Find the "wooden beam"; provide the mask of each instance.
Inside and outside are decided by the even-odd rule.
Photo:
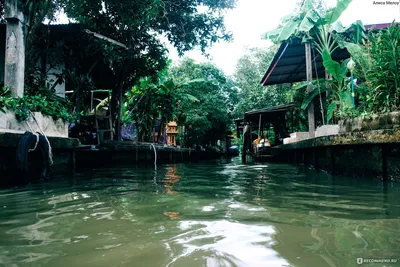
[[[286,44],[282,52],[278,58],[270,71],[264,79],[263,79],[261,84],[264,85],[265,85],[266,82],[271,74],[274,70],[279,61],[285,52],[289,44],[290,43],[286,43]]]
[[[87,34],[92,35],[97,38],[107,41],[109,41],[108,42],[121,47],[127,49],[129,48],[124,44],[115,40],[100,34],[95,32],[93,32],[87,29],[84,30]]]
[[[310,43],[306,43],[305,45],[306,61],[306,75],[308,84],[307,91],[309,93],[313,92],[312,79],[312,62],[311,51],[311,47]],[[315,126],[314,105],[314,101],[311,101],[308,107],[308,119],[309,133],[310,137],[314,137],[315,135]]]

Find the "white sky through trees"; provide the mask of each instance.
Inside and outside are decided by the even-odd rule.
[[[199,50],[189,51],[184,56],[192,58],[198,61],[211,61],[229,75],[234,72],[237,60],[245,53],[246,48],[257,47],[267,47],[271,45],[270,41],[262,40],[261,36],[266,32],[272,30],[277,27],[280,23],[281,18],[292,13],[295,7],[297,0],[238,0],[236,8],[225,12],[225,22],[227,30],[233,33],[234,40],[231,43],[221,42],[208,49],[209,59],[205,58]],[[353,0],[340,19],[345,26],[360,19],[365,24],[391,23],[394,20],[400,21],[400,5],[377,5],[373,2],[382,2],[382,0]],[[175,62],[179,60],[179,56],[171,44],[166,44],[170,52],[170,58]],[[56,23],[68,23],[68,20],[64,14],[60,14]],[[337,0],[323,0],[327,6],[334,6]],[[392,0],[390,1],[398,3],[400,0]]]
[[[210,60],[229,75],[234,72],[237,60],[245,53],[247,47],[267,47],[272,43],[261,39],[262,34],[277,27],[280,23],[280,19],[285,16],[290,14],[294,10],[297,0],[238,0],[236,9],[227,11],[225,17],[225,22],[227,29],[233,33],[235,39],[230,43],[223,42],[215,45],[207,51],[211,56]],[[346,26],[358,20],[362,20],[364,24],[391,23],[393,20],[400,21],[400,5],[374,5],[372,0],[353,0],[340,19],[341,22]],[[199,51],[190,51],[184,55],[199,61],[208,61]],[[180,59],[175,50],[169,46],[170,52],[170,57],[175,61]],[[334,6],[337,2],[334,0],[325,0],[326,6]],[[400,2],[397,0],[391,0],[395,2]]]

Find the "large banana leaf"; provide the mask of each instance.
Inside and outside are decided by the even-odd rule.
[[[325,92],[332,92],[336,94],[337,93],[334,89],[330,88],[322,88],[319,90],[314,90],[308,94],[305,98],[301,107],[303,109],[307,109],[308,105],[310,104],[313,99],[321,93],[321,94]]]
[[[276,41],[282,41],[286,40],[290,37],[297,32],[298,22],[294,20],[290,20],[290,21],[286,23],[286,24],[282,29],[278,37],[278,40]]]
[[[356,55],[362,52],[362,46],[358,44],[343,41],[338,43],[341,48],[346,48],[348,52],[352,55]]]
[[[304,4],[304,8],[303,9],[307,11],[312,10],[310,9],[314,9],[314,6],[312,1],[310,0],[305,0]]]
[[[348,6],[352,1],[353,0],[337,0],[337,4],[335,8],[325,14],[322,24],[323,24],[327,25],[332,24],[337,21],[342,14],[347,8]]]
[[[327,122],[329,123],[333,116],[333,112],[335,111],[338,105],[337,101],[332,101],[329,105],[327,109]]]
[[[332,75],[334,79],[340,82],[346,77],[347,70],[346,65],[343,64],[341,65],[337,62],[333,60],[330,54],[325,47],[322,52],[322,54],[323,64],[328,73]]]
[[[297,18],[292,18],[282,27],[266,33],[264,36],[265,39],[270,39],[276,42],[281,42],[286,40],[293,35],[299,32],[306,33],[315,27],[317,28],[321,26],[328,25],[332,25],[341,15],[346,9],[351,2],[351,0],[338,0],[337,6],[323,16],[322,16],[314,9],[312,1],[306,0],[302,10],[303,14],[301,17],[304,19],[300,20]]]
[[[353,23],[347,27],[344,27],[341,22],[338,21],[331,26],[331,31],[334,32],[341,34],[343,33],[347,33],[347,38],[350,38],[353,42],[358,44],[362,43],[362,42],[366,35],[365,34],[366,30],[362,21],[358,20],[357,21]]]
[[[312,9],[308,11],[305,16],[301,22],[299,26],[299,31],[302,32],[306,32],[310,31],[321,18],[317,11],[313,9]]]
[[[280,34],[282,30],[282,27],[278,28],[277,28],[271,31],[265,33],[263,37],[263,39],[268,40],[275,40]]]
[[[351,107],[352,105],[352,98],[350,90],[346,90],[340,93],[340,98],[341,102],[345,104],[346,106]]]
[[[341,33],[343,33],[349,28],[344,26],[343,25],[340,21],[336,21],[338,22],[332,24],[330,28],[332,32]]]

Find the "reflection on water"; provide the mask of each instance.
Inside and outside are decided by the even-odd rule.
[[[180,176],[175,173],[177,173],[177,169],[176,166],[172,166],[170,167],[166,167],[165,180],[164,178],[165,183],[166,191],[167,189],[167,194],[177,194],[177,192],[172,190],[174,189],[173,188],[174,184],[178,182],[181,177]]]
[[[357,180],[304,170],[288,165],[267,164],[263,165],[242,165],[238,162],[215,162],[211,163],[185,164],[159,166],[157,170],[141,167],[100,170],[82,174],[74,178],[60,178],[51,183],[34,185],[0,191],[0,266],[186,266],[318,266],[356,266],[356,258],[383,259],[398,259],[399,263],[372,264],[362,266],[400,266],[400,208],[399,185],[368,180]]]

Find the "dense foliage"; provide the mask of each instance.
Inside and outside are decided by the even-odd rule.
[[[236,69],[233,76],[239,91],[238,99],[238,103],[235,108],[233,114],[234,118],[242,118],[245,112],[250,110],[264,108],[289,103],[290,101],[290,94],[289,85],[274,85],[265,87],[261,85],[261,81],[264,74],[270,64],[278,47],[274,46],[268,49],[256,48],[249,49],[247,53],[238,59]]]
[[[181,83],[189,80],[200,79],[207,79],[213,82],[191,84],[180,88],[179,94],[187,94],[194,97],[199,101],[179,101],[176,111],[176,116],[178,125],[185,126],[185,131],[181,137],[181,142],[188,147],[194,144],[215,145],[218,140],[224,140],[228,131],[232,125],[232,118],[230,115],[237,102],[237,90],[232,80],[227,77],[224,73],[213,65],[208,63],[197,63],[190,59],[184,59],[180,64],[172,68],[170,72],[171,77],[176,81]]]
[[[380,113],[394,111],[398,111],[400,104],[400,78],[399,74],[400,60],[400,27],[394,23],[387,29],[383,29],[376,32],[371,31],[366,38],[365,45],[353,45],[351,48],[353,59],[356,63],[355,70],[355,76],[360,82],[356,88],[357,105],[359,113],[365,115],[373,113]]]
[[[121,102],[123,92],[130,88],[142,77],[154,75],[165,67],[167,62],[166,49],[158,37],[163,36],[175,46],[180,54],[197,47],[205,52],[207,47],[218,41],[231,39],[231,34],[226,31],[223,21],[223,10],[233,8],[236,0],[194,0],[184,1],[134,0],[125,1],[71,0],[20,0],[25,6],[25,13],[30,22],[28,34],[28,50],[42,37],[41,24],[45,18],[55,20],[57,12],[63,11],[70,19],[87,27],[91,30],[116,41],[98,40],[99,49],[95,56],[103,60],[113,71],[114,88],[112,99],[112,109],[114,114],[115,129],[119,130],[119,126]],[[30,78],[35,75],[38,58],[28,60],[27,73],[26,77]],[[44,86],[39,81],[38,86]],[[68,71],[73,72],[76,68]]]
[[[4,88],[0,94],[0,112],[6,113],[6,110],[10,110],[14,112],[16,116],[17,120],[27,120],[31,112],[40,112],[45,115],[52,117],[54,119],[62,119],[69,122],[73,121],[75,117],[72,112],[73,108],[72,104],[65,100],[57,98],[53,95],[45,95],[40,93],[35,95],[27,95],[22,98],[16,97],[12,97],[8,89]]]
[[[207,82],[207,80],[193,80],[189,82],[176,84],[168,75],[167,68],[156,77],[147,77],[143,78],[125,94],[125,99],[123,109],[123,122],[128,125],[133,122],[134,122],[139,129],[138,138],[141,141],[150,141],[153,134],[154,128],[158,119],[160,119],[160,129],[157,141],[160,141],[161,129],[163,129],[167,122],[175,119],[175,113],[179,104],[184,101],[199,102],[196,98],[190,95],[181,93],[179,88],[192,84],[199,83],[203,84]]]
[[[322,116],[322,122],[325,122],[325,112],[328,124],[332,119],[336,122],[338,118],[343,118],[355,114],[352,102],[350,82],[347,78],[348,69],[347,66],[348,61],[338,62],[333,59],[333,54],[338,47],[346,48],[351,45],[356,45],[361,42],[364,35],[364,27],[361,22],[357,22],[348,27],[344,27],[341,23],[337,21],[341,15],[347,8],[352,0],[338,0],[336,6],[329,10],[318,10],[312,0],[305,0],[299,12],[296,16],[291,16],[283,26],[273,31],[266,34],[266,37],[278,42],[284,41],[289,42],[295,39],[302,40],[302,43],[310,43],[317,50],[321,57],[326,71],[331,77],[331,79],[318,81],[313,85],[319,90],[315,90],[305,97],[302,107],[306,109],[311,101],[319,94],[320,102],[320,108]],[[330,91],[331,93],[327,95],[328,106],[325,109],[323,104],[321,92]],[[305,87],[301,83],[300,88]],[[306,84],[305,86],[311,86],[310,84]]]
[[[115,89],[113,93],[113,101],[114,121],[118,126],[120,102],[123,92],[135,83],[141,77],[155,74],[166,66],[166,51],[158,36],[163,35],[175,46],[180,54],[197,47],[204,51],[207,47],[221,39],[228,40],[232,37],[225,30],[220,9],[231,8],[235,5],[233,0],[194,1],[156,1],[152,0],[138,1],[110,1],[87,0],[83,1],[67,0],[62,5],[67,15],[97,32],[124,44],[129,48],[123,49],[105,42],[103,46],[104,57],[114,71],[115,77]],[[205,12],[198,12],[199,6],[205,6]]]
[[[160,120],[161,130],[168,121],[175,120],[181,128],[178,144],[185,146],[191,146],[196,144],[209,145],[215,145],[218,140],[224,140],[230,127],[230,113],[236,104],[237,94],[233,81],[226,77],[224,73],[213,65],[206,63],[197,63],[189,59],[185,59],[177,65],[160,72],[158,76],[142,78],[125,96],[124,112],[124,121],[128,123],[133,121],[139,127],[139,141],[150,141],[156,124],[156,120]],[[161,131],[157,136],[160,137]]]

